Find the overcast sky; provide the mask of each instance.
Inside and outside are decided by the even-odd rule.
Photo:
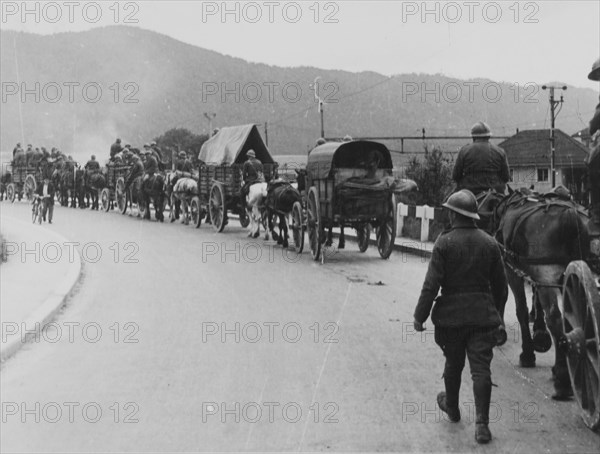
[[[311,66],[352,71],[373,71],[388,75],[413,72],[440,73],[465,79],[480,77],[515,83],[561,81],[572,85],[598,89],[598,84],[587,79],[592,63],[600,54],[600,1],[556,1],[518,2],[513,1],[427,2],[429,13],[424,16],[423,2],[382,1],[292,2],[227,2],[226,8],[234,12],[222,17],[224,2],[178,1],[120,2],[119,8],[114,7],[115,1],[101,2],[99,10],[92,2],[80,1],[69,7],[68,2],[26,2],[29,9],[39,12],[23,16],[22,2],[2,2],[2,28],[42,33],[84,30],[115,23],[128,24],[162,33],[182,41],[250,61],[282,66]]]

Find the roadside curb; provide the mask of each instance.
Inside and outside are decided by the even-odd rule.
[[[433,243],[429,242],[422,242],[414,239],[402,237],[396,237],[394,246],[393,247],[394,251],[398,251],[404,253],[414,255],[426,259],[431,258],[432,254]],[[353,242],[357,242],[355,234],[350,232],[345,233],[345,237]],[[377,245],[376,241],[372,235],[369,241],[370,246]],[[334,229],[332,233],[334,237],[338,238],[339,236],[338,229]],[[229,215],[230,219],[238,219],[238,215]]]
[[[28,327],[32,326],[39,327],[40,331],[55,318],[56,314],[61,310],[68,297],[81,277],[82,266],[79,251],[75,250],[74,259],[69,264],[68,270],[59,284],[55,287],[53,292],[42,302],[40,306],[23,321],[24,325]],[[36,331],[26,334],[25,339],[20,336],[6,342],[0,344],[0,361],[3,362],[13,355],[27,342],[36,335]],[[42,227],[41,230],[49,242],[53,241],[60,244],[65,244],[68,240],[61,235]],[[11,222],[22,224],[29,227],[29,224],[10,217]]]
[[[409,254],[424,258],[430,258],[432,254],[432,249],[433,243],[425,243],[413,239],[401,237],[396,237],[393,249],[400,252]],[[345,238],[357,243],[356,235],[351,233],[345,233]],[[378,244],[372,236],[369,241],[369,246],[375,246]],[[339,233],[333,232],[334,237],[339,237]]]

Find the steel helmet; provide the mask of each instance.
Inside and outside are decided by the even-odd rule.
[[[188,157],[187,156],[187,155],[185,151],[180,151],[179,153],[179,157],[182,158]]]
[[[477,213],[477,203],[475,195],[470,190],[463,189],[451,195],[443,206],[457,213],[472,219],[479,220],[480,218]]]
[[[591,71],[588,75],[588,79],[595,81],[600,81],[600,58],[596,60],[592,66],[592,70]]]
[[[471,131],[471,136],[474,137],[490,137],[491,135],[491,131],[488,125],[484,122],[477,122],[472,126]]]

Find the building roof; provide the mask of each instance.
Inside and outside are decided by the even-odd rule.
[[[506,151],[509,166],[514,167],[532,166],[541,167],[550,167],[550,129],[537,129],[535,130],[524,130],[505,140],[498,145]],[[555,129],[555,164],[557,168],[572,167],[584,167],[589,151],[584,145],[559,129]]]

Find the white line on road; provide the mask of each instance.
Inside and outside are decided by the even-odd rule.
[[[328,343],[328,346],[325,355],[318,377],[313,393],[311,401],[309,408],[312,408],[312,406],[315,402],[316,396],[320,383],[328,358],[332,344],[333,343]],[[349,298],[352,282],[350,282],[348,286],[348,290],[343,304],[341,308],[335,325],[339,328],[341,319]],[[308,413],[306,420],[298,447],[298,452],[301,452],[307,429],[309,420]]]

